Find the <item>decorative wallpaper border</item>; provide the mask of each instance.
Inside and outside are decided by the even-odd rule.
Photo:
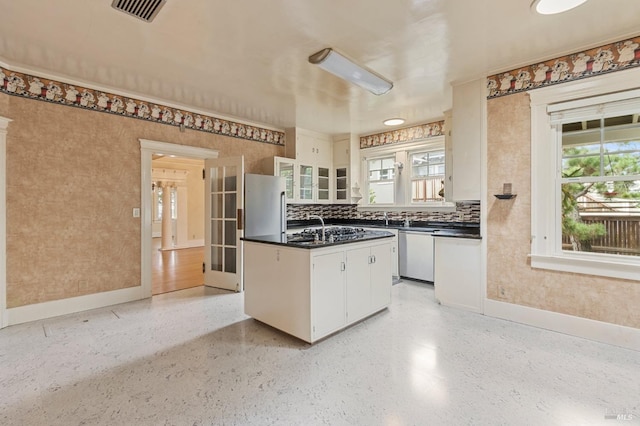
[[[384,145],[408,142],[420,140],[440,136],[444,134],[444,120],[435,122],[381,133],[360,137],[360,149],[375,147]]]
[[[487,98],[494,98],[529,90],[617,71],[623,70],[640,66],[640,36],[632,38],[565,56],[491,76],[487,78]]]
[[[285,145],[285,133],[235,122],[154,103],[108,93],[98,90],[90,89],[13,71],[0,67],[0,92],[12,95],[58,104],[76,107],[175,126],[247,140],[278,145]]]

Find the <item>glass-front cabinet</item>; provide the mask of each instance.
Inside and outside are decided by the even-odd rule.
[[[347,202],[348,192],[348,174],[346,165],[341,167],[335,167],[335,202],[340,203]]]
[[[321,202],[324,201],[329,202],[331,194],[330,191],[330,169],[326,167],[318,167],[317,194],[317,201]]]
[[[295,198],[295,192],[294,188],[295,184],[295,164],[294,160],[286,158],[282,158],[276,157],[274,161],[275,161],[275,175],[280,176],[285,178],[286,187],[285,192],[287,202],[294,202]]]
[[[298,167],[299,173],[298,178],[299,186],[298,201],[303,202],[310,202],[314,200],[314,166],[301,164]]]

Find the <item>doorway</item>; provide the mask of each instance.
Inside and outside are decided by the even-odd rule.
[[[181,158],[193,160],[204,160],[218,157],[218,151],[209,149],[193,147],[163,142],[140,139],[141,155],[141,282],[142,292],[145,297],[150,297],[154,294],[153,285],[153,266],[154,242],[153,238],[154,206],[154,198],[152,188],[153,183],[152,170],[154,156],[162,155],[166,157]],[[173,256],[173,264],[177,265],[184,262],[177,257],[187,257],[182,255],[187,253],[188,247],[164,251],[169,252],[167,265],[171,265],[171,260]],[[197,254],[189,261],[194,264],[194,257],[199,259],[199,273],[201,273],[203,256]],[[177,267],[173,273],[180,275]]]
[[[205,160],[154,153],[152,157],[152,256],[152,295],[160,294],[204,285],[203,263],[204,257],[204,182],[202,175]]]

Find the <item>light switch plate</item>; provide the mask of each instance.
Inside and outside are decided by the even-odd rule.
[[[140,216],[140,208],[133,208],[133,217],[135,218],[139,218]]]

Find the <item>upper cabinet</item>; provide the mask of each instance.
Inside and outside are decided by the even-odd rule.
[[[346,135],[333,138],[328,135],[297,128],[293,128],[285,130],[286,136],[285,157],[276,157],[267,160],[266,172],[286,178],[286,198],[288,203],[351,203],[350,185],[351,181],[350,174],[352,139],[350,135]]]
[[[338,138],[334,141],[333,148],[333,186],[334,190],[333,199],[334,203],[350,203],[351,201],[349,189],[350,178],[349,177],[350,153],[350,138],[348,135],[342,138]]]
[[[333,183],[332,174],[333,142],[329,136],[299,128],[286,129],[286,143],[285,152],[287,157],[275,157],[268,168],[269,173],[286,177],[287,189],[287,202],[294,203],[328,203],[332,201],[332,193]]]
[[[450,145],[444,149],[451,160],[447,162],[446,178],[445,197],[450,201],[479,200],[481,193],[481,149],[483,142],[486,138],[486,79],[481,79],[453,87],[453,107],[450,126],[446,123],[445,143]]]
[[[291,128],[285,130],[286,140],[285,152],[287,157],[295,158],[299,162],[305,163],[312,165],[330,167],[332,163],[333,151],[332,140],[330,136],[300,128]]]

